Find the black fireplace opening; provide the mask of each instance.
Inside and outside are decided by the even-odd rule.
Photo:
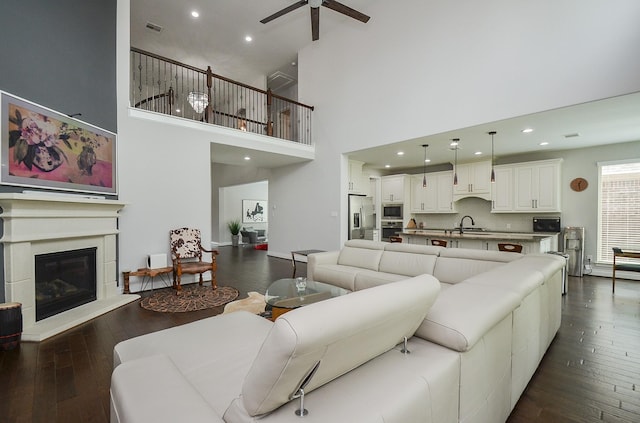
[[[96,247],[43,254],[35,256],[35,284],[36,306],[36,322],[79,306],[96,300]]]

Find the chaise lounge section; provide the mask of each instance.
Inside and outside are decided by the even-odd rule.
[[[297,422],[302,419],[294,413],[300,406],[300,385],[304,385],[305,422],[505,422],[560,325],[560,311],[562,258],[551,255],[530,255],[353,240],[346,243],[343,250],[309,255],[308,277],[348,289],[353,293],[299,308],[280,316],[274,323],[248,313],[239,312],[215,317],[124,341],[115,347],[111,394],[112,422],[173,421],[187,415],[190,422],[208,421],[241,422]],[[405,336],[410,353],[403,353]]]

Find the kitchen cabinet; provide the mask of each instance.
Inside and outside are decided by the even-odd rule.
[[[487,200],[491,200],[491,161],[482,161],[463,164],[458,164],[455,170],[458,178],[458,184],[453,186],[453,193],[454,201],[468,197],[479,197]]]
[[[412,175],[410,180],[411,190],[410,213],[452,213],[456,211],[453,205],[453,193],[452,189],[453,171],[426,173],[427,187],[423,187],[423,174]]]
[[[513,212],[513,166],[494,166],[495,176],[495,181],[492,188],[492,212]]]
[[[560,166],[561,160],[547,160],[549,161],[531,162],[514,167],[514,211],[523,212],[560,212]]]
[[[408,175],[403,174],[401,175],[396,175],[386,176],[381,178],[381,194],[383,203],[403,203],[407,197],[410,189],[408,179]]]
[[[349,177],[348,188],[348,192],[352,194],[360,194],[369,195],[369,188],[370,186],[368,178],[365,178],[362,171],[364,162],[357,161],[353,160],[349,160],[348,165],[348,173]]]
[[[457,248],[475,249],[479,249],[486,250],[487,248],[487,241],[480,239],[452,239],[450,242],[452,247]]]

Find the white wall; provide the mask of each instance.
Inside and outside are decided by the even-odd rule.
[[[270,223],[270,253],[298,248],[338,249],[345,237],[346,201],[347,171],[341,153],[612,96],[640,91],[640,55],[628,54],[640,45],[637,19],[640,15],[640,3],[635,0],[615,0],[611,2],[566,0],[541,2],[514,2],[509,0],[473,1],[437,1],[405,0],[400,8],[395,2],[374,1],[366,12],[373,17],[368,24],[355,27],[347,26],[328,34],[299,53],[299,101],[315,106],[313,132],[317,158],[314,163],[279,171],[270,184],[270,202],[281,208]],[[342,217],[331,218],[333,211],[339,211]]]
[[[299,52],[299,101],[315,106],[313,125],[316,161],[272,170],[269,179],[269,254],[287,257],[291,250],[308,248],[337,249],[346,237],[347,163],[342,154],[359,149],[640,90],[640,55],[629,54],[640,44],[636,21],[640,13],[640,3],[635,0],[595,1],[564,0],[541,2],[485,1],[405,0],[401,8],[394,2],[372,1],[367,13],[373,17],[367,25],[341,27]],[[208,142],[230,142],[227,132],[191,127],[174,128],[169,124],[129,117],[128,100],[129,0],[118,0],[118,110],[120,198],[129,203],[120,220],[120,267],[138,267],[146,253],[168,248],[168,230],[177,224],[199,225],[208,241],[213,213],[210,198],[205,198],[211,185]]]

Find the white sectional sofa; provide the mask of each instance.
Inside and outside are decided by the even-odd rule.
[[[373,242],[356,240],[347,242],[342,250],[309,255],[308,278],[350,289],[353,293],[296,309],[279,317],[275,322],[242,312],[218,316],[124,341],[115,346],[111,392],[112,422],[165,422],[181,420],[192,422],[424,422],[505,422],[560,326],[562,257],[551,255],[532,255]],[[299,386],[303,385],[305,417],[294,414],[300,408]],[[410,354],[402,350],[405,337]]]

